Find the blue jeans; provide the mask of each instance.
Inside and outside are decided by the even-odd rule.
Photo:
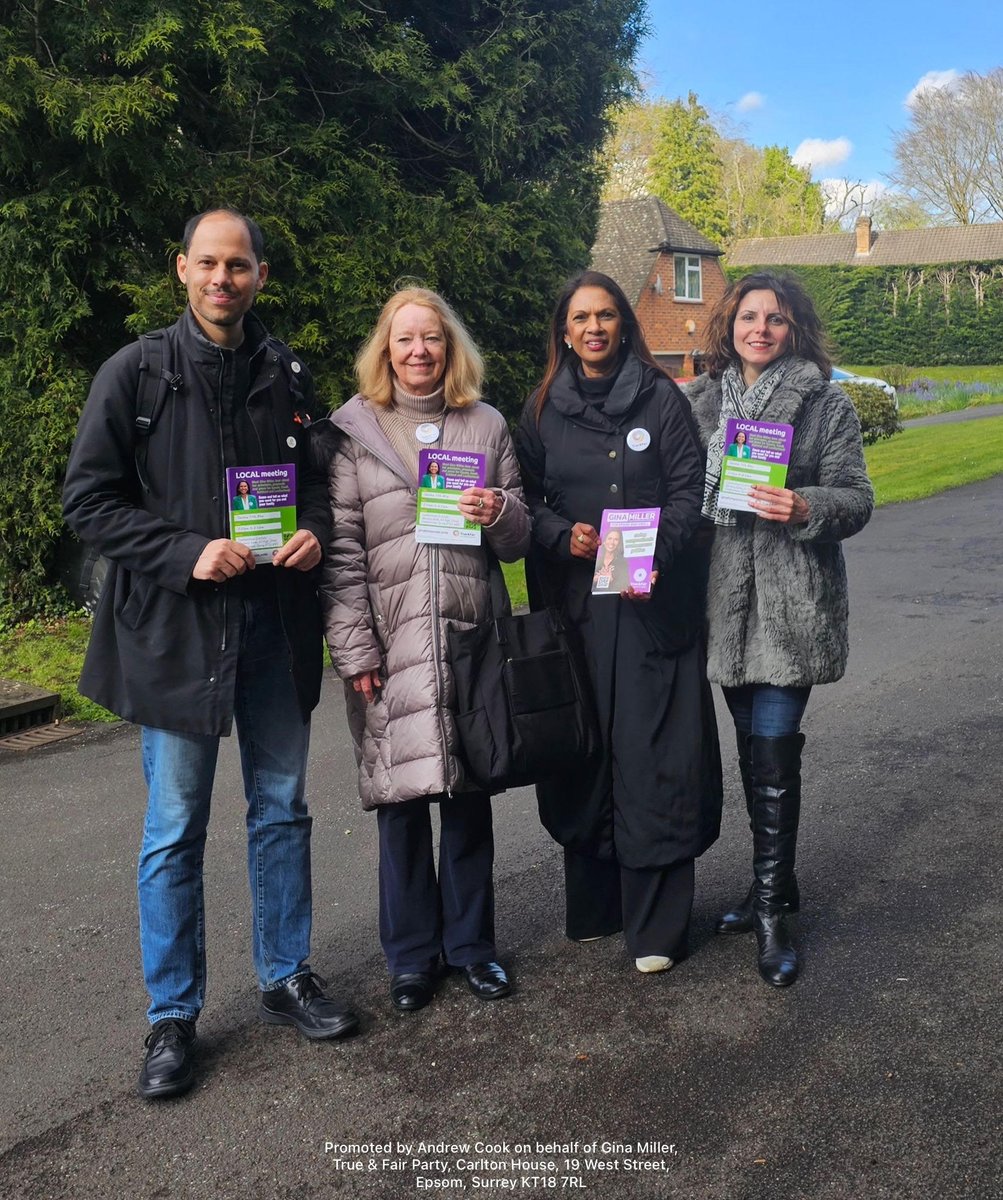
[[[761,737],[781,737],[799,732],[800,724],[811,690],[811,686],[803,687],[778,686],[764,683],[722,689],[726,701],[738,732]]]
[[[253,958],[260,988],[266,991],[307,970],[311,930],[310,819],[305,802],[305,778],[310,726],[302,718],[276,602],[257,598],[244,604],[234,711],[247,807],[248,866],[251,897]],[[195,1020],[204,1004],[206,980],[203,886],[203,860],[219,738],[142,727],[142,755],[149,797],[138,871],[140,938],[151,1023],[170,1017]]]

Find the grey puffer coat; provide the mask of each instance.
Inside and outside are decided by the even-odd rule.
[[[791,424],[794,432],[786,486],[808,501],[810,516],[806,525],[786,525],[739,512],[737,527],[717,526],[712,553],[708,593],[708,677],[726,687],[765,682],[780,686],[805,686],[835,681],[844,674],[848,653],[848,591],[841,541],[862,529],[872,515],[874,496],[864,463],[859,420],[847,395],[807,360],[793,359],[786,376],[768,401],[761,420]],[[705,374],[683,388],[693,408],[703,449],[719,424],[722,385]]]
[[[454,719],[455,689],[448,656],[447,626],[469,627],[489,618],[488,559],[482,547],[417,544],[414,536],[418,482],[416,472],[406,467],[379,426],[373,404],[358,394],[330,417],[332,431],[340,431],[331,461],[329,480],[334,527],[321,585],[327,639],[333,664],[344,682],[348,715],[359,768],[360,793],[365,809],[427,795],[475,790],[465,777]],[[501,561],[516,561],[528,550],[530,525],[510,434],[501,413],[479,401],[468,408],[446,410],[439,448],[486,455],[486,486],[499,490],[504,502],[502,512],[484,536]],[[369,706],[348,681],[359,674],[377,669],[383,685]]]

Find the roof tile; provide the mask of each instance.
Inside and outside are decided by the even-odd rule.
[[[719,257],[723,251],[656,197],[649,196],[641,199],[611,201],[602,206],[599,230],[592,251],[592,268],[610,276],[620,284],[632,304],[636,304],[651,271],[654,256],[660,251],[693,253]]]
[[[945,263],[1003,261],[1003,223],[906,230],[873,231],[870,254],[856,254],[856,238],[853,232],[846,233],[743,239],[736,241],[728,257],[728,266],[862,265],[866,266],[925,265]]]

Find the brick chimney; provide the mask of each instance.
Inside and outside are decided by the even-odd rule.
[[[872,237],[872,222],[870,216],[863,215],[857,219],[855,227],[856,243],[856,256],[869,255],[871,251]]]

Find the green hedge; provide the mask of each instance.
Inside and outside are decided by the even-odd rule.
[[[961,263],[922,267],[811,266],[727,268],[731,280],[759,271],[778,271],[798,277],[812,297],[830,339],[837,362],[888,363],[923,366],[1003,363],[1003,276],[993,273],[993,264]]]

